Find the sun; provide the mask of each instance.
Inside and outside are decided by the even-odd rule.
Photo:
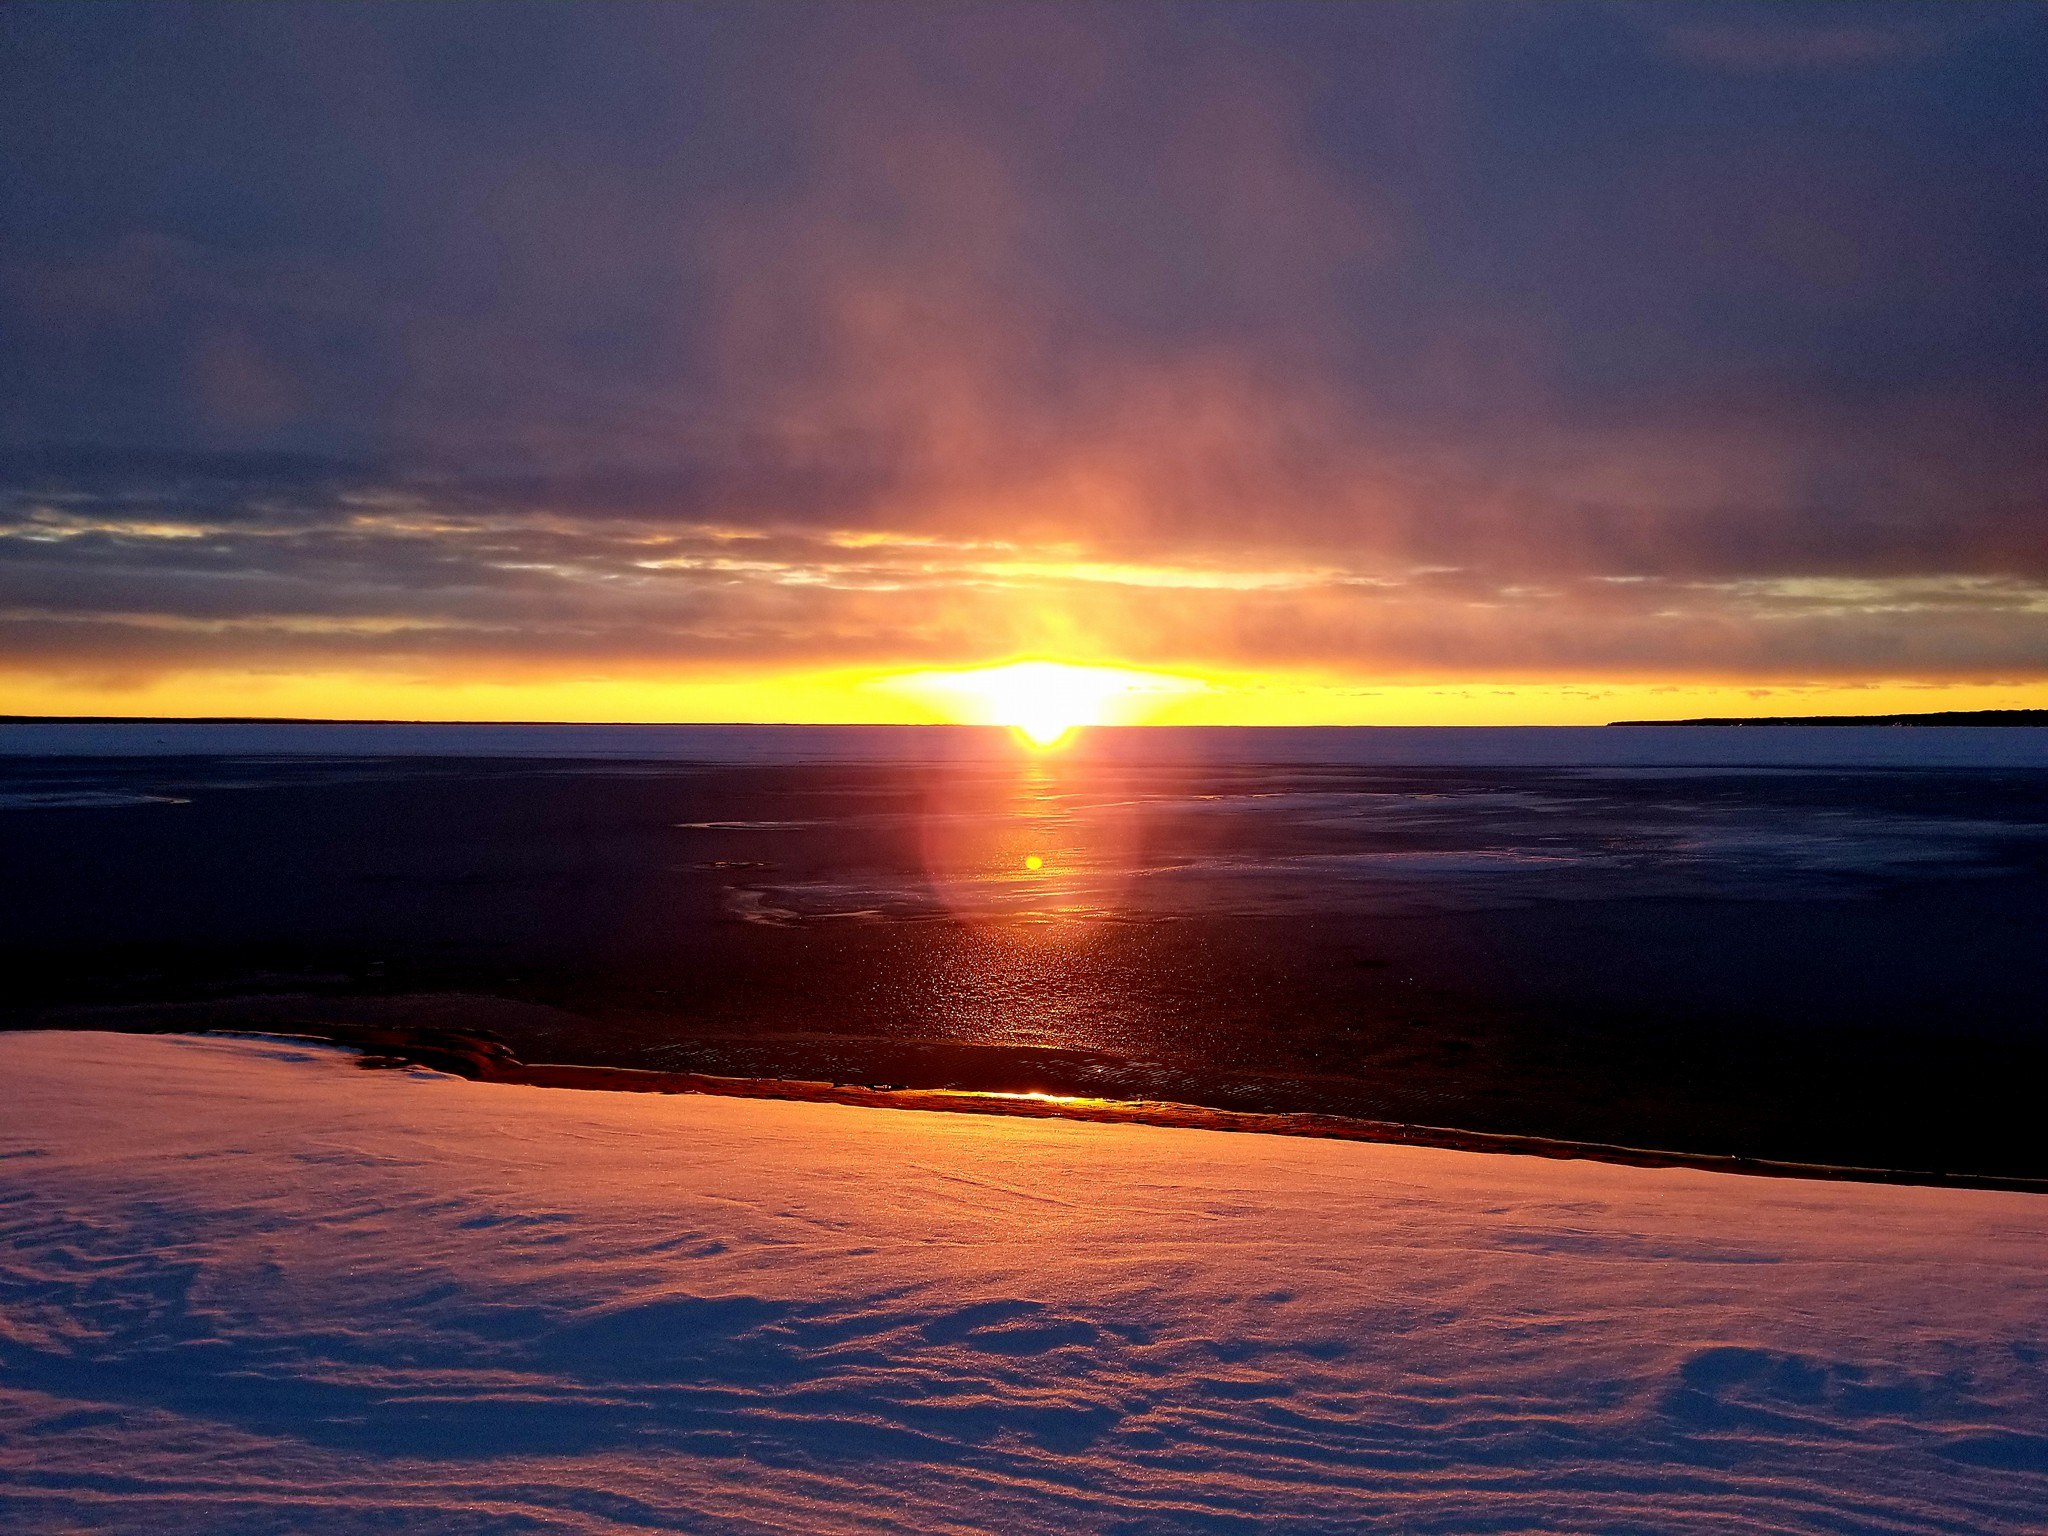
[[[1030,746],[1044,751],[1064,743],[1077,728],[1095,724],[1126,723],[1145,717],[1149,704],[1202,687],[1194,680],[1158,673],[1039,660],[1023,660],[985,668],[907,674],[886,680],[888,686],[911,694],[957,722],[1009,726]]]
[[[1056,745],[1077,727],[1101,722],[1104,704],[1119,689],[1112,679],[1090,669],[1055,664],[1026,662],[989,670],[977,682],[989,702],[994,722],[1011,726],[1040,749]]]

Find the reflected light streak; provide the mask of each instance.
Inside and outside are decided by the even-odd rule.
[[[946,1035],[990,1047],[1112,1050],[1131,1021],[1124,1006],[1106,1006],[1107,999],[1129,999],[1128,977],[1136,963],[1132,933],[1113,919],[1126,908],[1126,886],[1140,865],[1152,808],[1113,764],[1095,760],[1089,753],[1029,751],[996,759],[972,755],[925,778],[920,834],[923,870],[930,894],[955,925],[955,938],[935,948],[934,986],[943,1001]]]

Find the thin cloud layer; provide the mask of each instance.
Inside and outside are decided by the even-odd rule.
[[[0,646],[14,671],[115,679],[193,669],[930,666],[1040,653],[1141,665],[1380,678],[2048,679],[2048,17],[2015,7],[1077,7],[81,8],[26,5],[0,15],[9,156],[0,189]]]

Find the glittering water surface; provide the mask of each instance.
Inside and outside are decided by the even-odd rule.
[[[167,742],[0,737],[0,833],[8,839],[1,949],[26,1016],[54,1007],[178,1008],[286,1024],[313,1005],[493,1031],[531,1058],[782,1076],[1177,1098],[1654,1141],[1763,1139],[1777,1152],[1877,1151],[1906,1135],[1927,1158],[2008,1118],[2000,1097],[2048,1063],[2048,734],[2023,731],[1099,732],[1060,753],[1027,753],[999,733],[728,730],[606,735],[309,727],[265,736],[191,728]]]

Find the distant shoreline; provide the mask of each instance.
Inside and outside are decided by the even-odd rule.
[[[56,715],[0,714],[0,724],[47,725],[287,725],[481,727],[593,727],[606,728],[629,727],[669,728],[677,726],[747,727],[814,724],[794,721],[631,721],[436,719],[380,717],[181,716],[121,715]],[[919,722],[853,722],[865,728],[876,725],[886,728],[910,728]]]
[[[1893,714],[1731,717],[1705,717],[1670,720],[1640,719],[1609,721],[1611,727],[1681,726],[1740,727],[1768,726],[1919,727],[1965,726],[1984,727],[2048,727],[2048,709],[2014,709]]]

